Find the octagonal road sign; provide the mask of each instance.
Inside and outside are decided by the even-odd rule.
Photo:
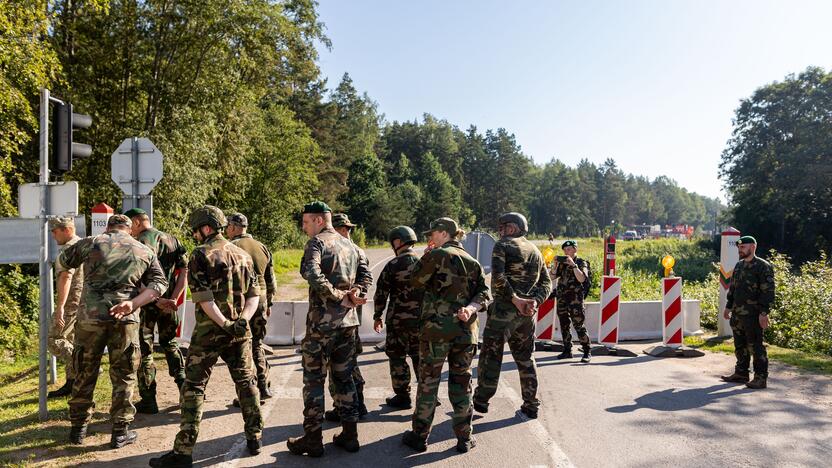
[[[111,157],[111,173],[112,179],[127,196],[148,195],[163,177],[163,156],[160,150],[147,138],[128,138],[123,141]]]

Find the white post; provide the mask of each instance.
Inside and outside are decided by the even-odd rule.
[[[727,303],[727,294],[734,268],[739,260],[737,245],[737,241],[741,234],[737,229],[730,227],[721,234],[720,264],[719,309],[717,312],[717,335],[721,337],[731,337],[732,333],[729,321],[724,319],[723,313]]]

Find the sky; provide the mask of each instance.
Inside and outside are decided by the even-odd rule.
[[[388,122],[420,119],[425,112],[465,129],[474,124],[481,132],[502,127],[514,134],[524,153],[540,165],[556,158],[574,167],[582,158],[598,163],[612,157],[623,171],[652,178],[667,175],[692,192],[727,200],[718,174],[721,155],[731,134],[734,110],[758,88],[813,66],[832,68],[832,1],[681,1],[502,1],[422,0],[418,1],[320,0],[319,13],[333,49],[320,48],[320,67],[333,89],[347,71],[359,91],[368,93]]]

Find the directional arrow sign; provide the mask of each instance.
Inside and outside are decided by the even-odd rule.
[[[147,196],[163,177],[163,155],[155,145],[147,138],[128,138],[123,141],[111,157],[111,171],[112,179],[127,196]]]

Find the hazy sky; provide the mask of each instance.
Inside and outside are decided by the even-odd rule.
[[[832,1],[524,1],[367,1],[321,0],[319,12],[333,45],[331,52],[321,48],[320,67],[333,88],[345,71],[350,74],[359,90],[368,92],[388,121],[417,119],[427,112],[465,129],[473,123],[482,131],[502,127],[515,134],[525,153],[541,164],[555,157],[573,166],[583,157],[598,163],[612,156],[624,171],[649,176],[667,175],[695,193],[724,197],[718,175],[719,158],[731,131],[731,119],[740,99],[748,97],[756,88],[814,65],[829,69],[832,64]]]

